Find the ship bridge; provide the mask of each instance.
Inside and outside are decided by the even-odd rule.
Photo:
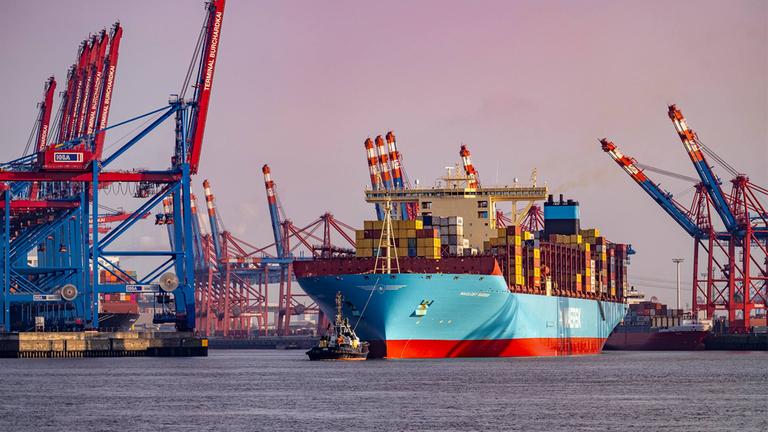
[[[531,206],[537,201],[547,200],[548,188],[544,186],[537,186],[533,180],[531,185],[493,186],[471,187],[470,178],[461,174],[455,174],[449,170],[448,175],[440,178],[434,187],[426,188],[391,189],[364,190],[366,202],[377,204],[389,201],[398,202],[418,203],[420,216],[460,216],[463,220],[464,237],[470,239],[473,247],[482,248],[483,242],[495,234],[497,223],[497,202],[511,203],[510,218],[516,225],[521,224]]]

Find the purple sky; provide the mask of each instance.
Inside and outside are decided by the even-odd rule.
[[[447,165],[458,161],[459,144],[468,143],[482,182],[506,184],[516,177],[526,182],[534,166],[550,187],[582,202],[582,225],[599,227],[612,241],[632,243],[637,252],[629,274],[644,291],[672,302],[675,269],[671,257],[686,257],[683,280],[689,282],[692,242],[600,149],[597,139],[608,135],[626,153],[645,163],[692,176],[696,175],[666,114],[666,104],[677,103],[704,142],[758,184],[768,184],[768,86],[768,3],[761,1],[619,1],[485,1],[295,2],[230,0],[226,10],[200,176],[195,181],[199,196],[202,178],[210,178],[227,229],[255,243],[267,243],[271,237],[260,166],[269,162],[286,212],[297,223],[307,222],[329,209],[340,219],[355,225],[374,214],[361,198],[368,176],[362,141],[368,136],[395,130],[409,177],[429,186]],[[0,156],[5,160],[18,156],[24,148],[46,77],[54,73],[62,87],[67,68],[74,60],[77,44],[86,36],[120,19],[125,29],[111,116],[113,122],[165,105],[168,95],[179,90],[203,16],[202,1],[6,2],[0,20],[3,96],[0,119],[5,141]],[[122,167],[163,167],[173,150],[170,126],[145,141],[140,149],[125,159]],[[684,182],[654,176],[686,204],[692,196]],[[148,222],[141,241],[150,244],[161,237]],[[107,136],[108,145],[127,130]]]

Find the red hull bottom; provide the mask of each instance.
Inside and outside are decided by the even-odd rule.
[[[568,339],[548,338],[528,338],[524,339],[474,340],[399,340],[371,341],[369,358],[444,358],[467,357],[509,357],[542,356],[584,355],[600,353],[606,338],[572,338]]]

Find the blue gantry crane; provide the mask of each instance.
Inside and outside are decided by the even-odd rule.
[[[731,332],[745,332],[754,326],[753,320],[760,316],[768,305],[768,214],[765,203],[768,199],[768,188],[753,184],[745,174],[740,173],[713,151],[702,144],[697,135],[688,125],[680,110],[674,105],[669,105],[668,114],[700,179],[696,186],[696,192],[690,209],[686,209],[674,200],[670,194],[651,181],[634,160],[621,154],[613,143],[605,139],[601,140],[602,147],[694,240],[692,283],[692,311],[695,317],[701,312],[705,318],[714,318],[717,312],[727,313],[727,326]],[[704,154],[706,152],[733,176],[730,194],[723,191],[721,181],[714,173]],[[717,213],[724,229],[717,229],[713,224],[712,213]],[[700,252],[705,253],[703,269],[700,273]]]
[[[77,62],[70,70],[59,113],[53,126],[45,124],[45,112],[41,117],[38,145],[35,152],[0,165],[0,184],[3,196],[2,263],[2,281],[0,325],[5,331],[25,330],[36,317],[46,318],[48,328],[98,328],[98,303],[100,294],[152,292],[164,300],[172,312],[165,317],[181,330],[194,329],[195,323],[193,228],[190,204],[190,178],[198,168],[218,51],[225,0],[214,0],[206,3],[205,20],[196,57],[183,88],[194,87],[194,97],[185,100],[185,92],[170,99],[168,105],[119,123],[107,125],[117,63],[117,53],[123,28],[117,23],[110,34],[102,32],[81,44]],[[116,246],[146,214],[168,197],[173,199],[173,245],[165,250],[123,249]],[[175,120],[175,140],[169,168],[118,170],[113,167],[149,134],[169,119]],[[100,236],[100,211],[103,191],[125,186],[142,203],[104,236]],[[137,122],[149,122],[110,154],[102,156],[106,131]],[[120,266],[119,257],[139,257],[152,261],[150,269],[138,277]],[[101,284],[99,272],[107,272],[120,280],[118,284]],[[58,130],[54,140],[47,140],[49,126]],[[50,106],[48,95],[53,84],[50,80],[46,93],[45,110]]]

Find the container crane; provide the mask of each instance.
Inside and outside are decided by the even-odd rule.
[[[70,69],[67,87],[62,97],[62,106],[59,118],[61,123],[56,144],[49,149],[40,149],[42,169],[80,170],[85,168],[93,159],[101,160],[110,107],[119,51],[119,46],[122,35],[122,27],[116,22],[109,34],[104,30],[89,40],[83,42],[79,56],[79,62]]]
[[[193,227],[190,203],[190,178],[193,168],[190,155],[199,154],[218,50],[224,0],[206,1],[206,17],[195,56],[187,76],[199,78],[193,101],[173,96],[167,105],[116,124],[106,125],[106,118],[109,108],[121,28],[115,25],[110,36],[103,32],[80,45],[76,65],[70,68],[58,118],[56,144],[45,147],[42,151],[0,164],[0,184],[5,204],[0,255],[5,256],[0,272],[2,281],[0,326],[7,331],[17,330],[17,320],[11,320],[11,311],[29,317],[30,310],[46,313],[40,302],[54,302],[79,318],[86,328],[98,328],[98,299],[101,294],[151,292],[163,298],[164,312],[155,316],[156,322],[173,322],[178,330],[194,330],[196,317],[194,292],[195,268]],[[176,118],[174,144],[170,167],[152,169],[112,170],[111,165],[174,114]],[[118,250],[114,246],[136,223],[166,198],[171,198],[170,218],[173,240],[169,250]],[[134,196],[144,201],[107,233],[101,236],[99,218],[101,190],[115,183],[133,184]],[[108,129],[143,120],[147,121],[128,140],[98,163],[93,164],[96,138]],[[120,269],[120,256],[142,257],[156,264],[140,277]],[[21,195],[19,185],[40,182],[40,200],[32,201]],[[120,284],[102,284],[97,277],[102,269],[119,276]],[[26,259],[29,252],[40,251],[40,245],[47,251],[39,256],[39,267],[28,267]],[[76,285],[79,295],[65,297],[59,294],[63,284]],[[101,72],[100,82],[96,82],[99,68]]]
[[[601,140],[603,150],[610,153],[620,166],[673,217],[694,240],[693,263],[692,312],[696,317],[703,311],[707,318],[713,318],[717,310],[728,311],[728,326],[731,332],[743,332],[750,329],[753,309],[764,310],[768,304],[768,218],[764,203],[768,196],[768,189],[752,184],[746,175],[739,173],[699,141],[696,134],[688,126],[682,114],[673,104],[668,109],[668,113],[701,180],[696,186],[696,193],[690,210],[686,210],[672,200],[671,195],[649,181],[636,161],[621,154],[610,141]],[[714,158],[735,177],[732,181],[733,187],[730,195],[724,194],[718,179],[707,162],[702,149]],[[712,206],[727,229],[722,232],[715,231],[712,222]],[[700,254],[703,250],[704,256],[704,277],[700,271]],[[645,167],[649,170],[669,175],[667,171]],[[674,174],[677,178],[687,180],[691,178]]]

